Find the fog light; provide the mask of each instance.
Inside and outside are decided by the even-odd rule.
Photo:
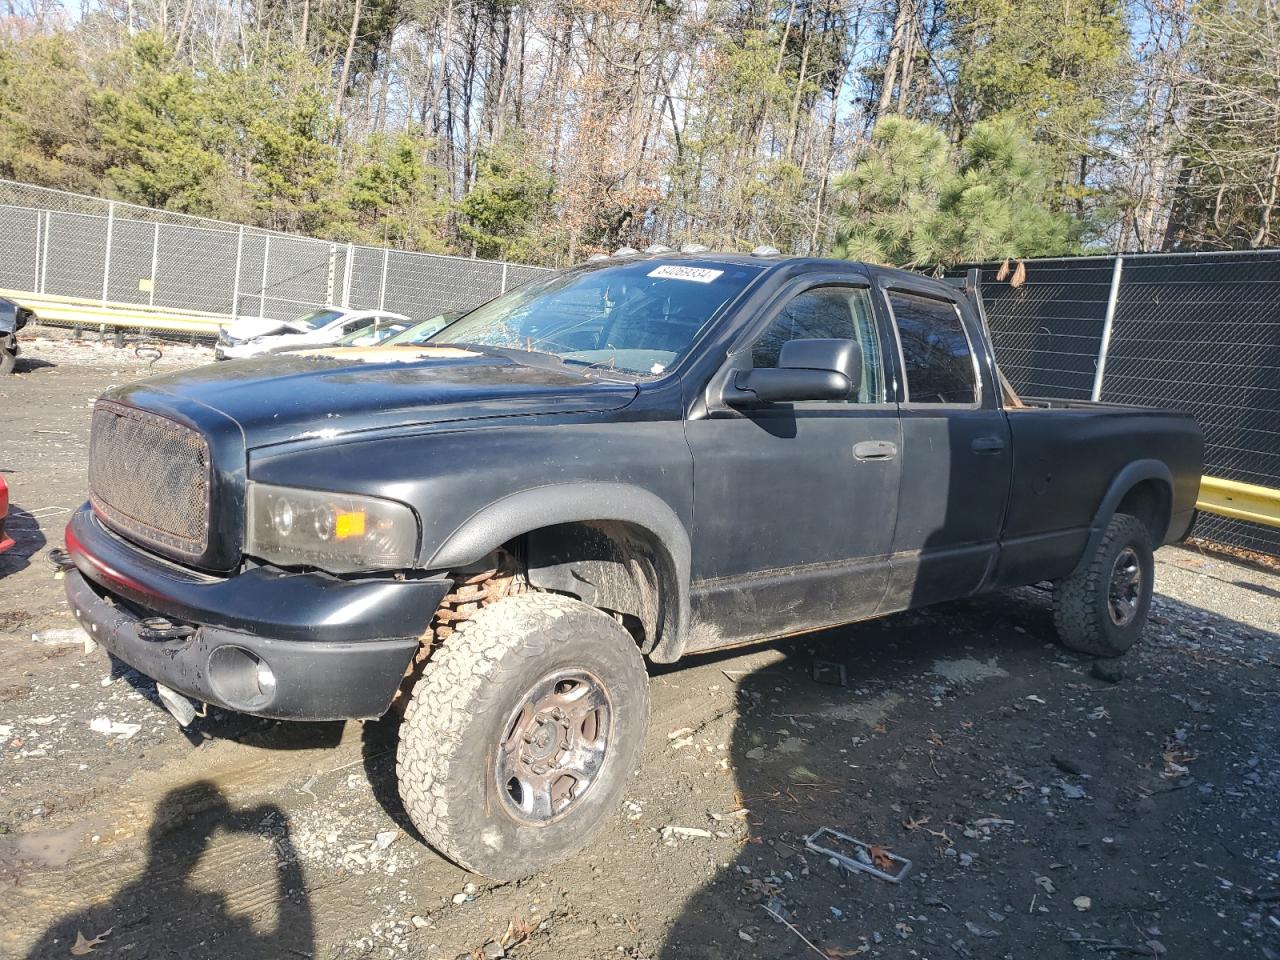
[[[255,654],[245,648],[229,644],[217,647],[209,657],[209,681],[217,697],[229,707],[247,712],[263,709],[274,700],[276,692],[276,677],[267,663]]]
[[[268,699],[274,697],[276,686],[276,681],[273,673],[267,663],[259,659],[257,663],[256,672],[256,678],[259,691],[262,695]]]

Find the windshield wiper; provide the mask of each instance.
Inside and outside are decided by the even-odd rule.
[[[559,367],[566,365],[567,361],[557,354],[548,351],[468,342],[433,342],[421,345],[425,347],[448,347],[471,351],[488,356],[495,356],[518,362],[529,363],[531,359],[549,358]],[[545,363],[538,363],[540,367]]]

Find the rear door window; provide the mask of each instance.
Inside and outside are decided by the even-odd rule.
[[[972,352],[956,306],[952,302],[894,291],[888,297],[900,343],[906,383],[907,402],[915,404],[949,404],[972,405],[977,402],[977,389]]]

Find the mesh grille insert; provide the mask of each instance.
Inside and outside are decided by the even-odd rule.
[[[206,552],[208,541],[210,462],[208,446],[201,434],[172,420],[109,401],[99,401],[94,408],[90,445],[90,486],[92,503],[108,523],[125,534],[167,553],[185,559],[198,559]]]

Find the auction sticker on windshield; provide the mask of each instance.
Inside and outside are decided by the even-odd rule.
[[[724,274],[723,270],[680,265],[666,264],[657,267],[649,272],[646,276],[660,278],[675,279],[701,283],[711,283]]]

